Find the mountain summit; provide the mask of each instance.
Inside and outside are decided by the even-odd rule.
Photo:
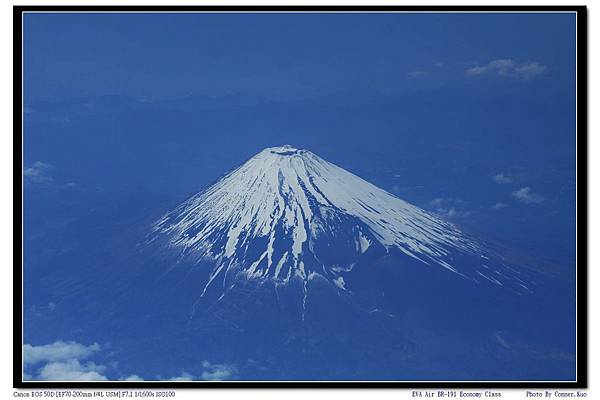
[[[520,271],[508,265],[482,242],[466,234],[452,223],[407,202],[308,151],[287,145],[265,149],[203,191],[192,197],[158,221],[153,228],[154,237],[167,238],[167,246],[180,252],[180,256],[199,260],[212,260],[216,262],[203,293],[215,282],[220,282],[225,290],[234,286],[238,278],[271,282],[282,285],[299,278],[305,285],[314,278],[322,278],[344,291],[352,290],[347,283],[347,276],[362,265],[371,265],[379,258],[392,254],[398,256],[398,262],[433,267],[437,266],[475,283],[483,283],[509,287],[517,293],[530,290]]]

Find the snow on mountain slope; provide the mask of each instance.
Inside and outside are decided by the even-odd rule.
[[[168,238],[169,246],[180,251],[180,257],[215,260],[215,265],[204,291],[215,281],[221,282],[224,288],[241,276],[249,279],[270,280],[278,284],[286,284],[295,276],[306,282],[319,275],[341,290],[348,290],[344,278],[366,254],[378,248],[387,253],[395,249],[425,266],[438,266],[475,282],[484,282],[529,291],[528,285],[517,270],[506,265],[479,241],[463,233],[459,228],[437,216],[408,203],[306,150],[286,146],[265,149],[207,189],[186,201],[155,224],[153,228],[154,237]]]

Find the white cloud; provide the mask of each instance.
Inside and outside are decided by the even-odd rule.
[[[445,217],[450,218],[462,218],[470,216],[472,213],[464,208],[468,205],[464,200],[451,198],[435,198],[428,203],[435,208],[435,212]]]
[[[440,208],[436,210],[438,214],[445,216],[449,218],[460,218],[467,217],[471,215],[471,212],[462,210],[459,210],[453,207],[449,207],[451,208]]]
[[[116,362],[105,365],[99,364],[87,359],[103,351],[102,347],[96,343],[88,346],[72,341],[58,341],[48,345],[34,346],[26,343],[23,347],[23,361],[24,365],[23,380],[64,381],[104,381],[109,380],[105,372],[108,369],[113,370],[117,368]],[[229,364],[213,364],[207,360],[201,362],[201,369],[197,377],[183,370],[180,375],[171,377],[166,381],[228,380],[232,378],[237,371],[235,367]],[[121,375],[120,381],[144,381],[143,377],[135,374]]]
[[[433,64],[435,65],[435,66],[439,68],[443,68],[445,64],[444,62],[437,62]]]
[[[27,344],[23,345],[23,362],[25,368],[32,368],[36,365],[44,363],[37,370],[37,374],[29,373],[23,374],[30,380],[61,381],[88,381],[107,380],[107,377],[103,374],[106,368],[105,366],[96,364],[90,361],[82,362],[101,350],[101,346],[96,343],[86,346],[76,342],[71,341],[67,342],[62,341],[58,341],[51,344],[38,346]]]
[[[47,174],[54,167],[50,164],[39,161],[36,161],[33,165],[27,168],[23,172],[24,178],[26,182],[37,184],[48,183],[54,180]]]
[[[416,70],[417,71],[412,71],[407,74],[410,78],[416,78],[424,76],[428,74],[426,71]]]
[[[206,380],[215,381],[226,380],[232,378],[236,372],[236,368],[234,366],[227,364],[213,364],[205,360],[201,363],[203,370],[198,377],[183,371],[181,375],[169,378],[168,381],[191,381]]]
[[[434,199],[430,201],[430,205],[433,206],[440,206],[447,200],[443,198],[434,198]]]
[[[144,381],[144,379],[143,378],[139,376],[134,374],[127,377],[120,378],[119,380],[124,381]]]
[[[509,177],[503,174],[500,173],[495,175],[492,178],[493,181],[499,184],[511,183],[513,181],[512,178]]]
[[[166,380],[171,381],[192,381],[197,380],[195,377],[188,373],[184,371],[180,376],[172,377]]]
[[[226,380],[230,378],[235,374],[236,370],[233,366],[226,364],[212,364],[207,361],[203,361],[202,366],[206,370],[202,372],[201,377],[204,380]]]
[[[72,341],[68,342],[58,341],[48,345],[34,346],[27,344],[23,345],[23,359],[25,365],[29,365],[44,362],[52,362],[65,361],[73,359],[86,359],[96,352],[100,351],[101,349],[97,343],[87,346]]]
[[[500,202],[497,202],[499,203],[494,204],[491,208],[496,210],[501,209],[508,207],[508,205],[504,203]]]
[[[547,71],[548,67],[537,62],[529,62],[519,63],[511,59],[498,59],[489,62],[488,64],[481,66],[476,66],[466,70],[466,74],[470,76],[477,76],[487,74],[495,74],[500,76],[513,78],[523,80],[529,80]]]
[[[511,347],[505,339],[501,336],[502,332],[500,331],[496,333],[495,336],[498,342],[499,343],[504,347],[508,349],[512,348]]]
[[[102,381],[107,380],[107,377],[102,374],[106,367],[90,362],[83,364],[78,359],[72,359],[64,362],[52,362],[45,365],[38,371],[38,379],[48,381]]]
[[[529,62],[531,63],[526,63],[519,65],[515,67],[515,71],[516,75],[522,79],[530,79],[545,72],[547,69],[547,67],[536,62]]]
[[[512,192],[512,195],[519,201],[525,204],[540,204],[545,200],[542,196],[532,191],[531,187],[524,187]]]

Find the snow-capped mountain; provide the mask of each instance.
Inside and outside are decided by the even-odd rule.
[[[126,203],[132,216],[111,221],[119,206],[80,222],[85,229],[67,229],[63,242],[70,253],[51,255],[43,264],[57,267],[31,269],[24,293],[38,298],[30,301],[25,321],[31,336],[27,343],[50,343],[70,331],[77,342],[94,343],[100,330],[104,332],[103,340],[114,345],[125,371],[139,371],[145,377],[155,377],[169,367],[169,375],[194,370],[205,360],[236,366],[236,380],[394,380],[489,379],[500,370],[506,380],[571,376],[573,368],[571,340],[548,342],[546,326],[556,326],[561,338],[573,336],[572,324],[566,324],[574,304],[566,274],[554,276],[546,272],[543,260],[485,241],[460,227],[403,200],[308,151],[286,146],[266,149],[163,216],[165,202],[147,198]],[[97,229],[105,218],[111,229]],[[66,245],[81,240],[81,247]]]
[[[269,281],[282,286],[298,278],[306,285],[311,279],[322,278],[344,291],[351,291],[346,278],[355,269],[391,253],[399,255],[398,262],[416,263],[424,268],[442,268],[462,279],[472,280],[474,284],[490,284],[505,287],[518,293],[530,291],[531,284],[520,270],[507,262],[486,244],[464,233],[459,227],[401,199],[308,151],[286,146],[265,149],[206,189],[189,199],[154,224],[151,240],[162,239],[182,257],[199,261],[214,260],[214,267],[202,294],[215,283],[222,285],[224,293],[240,279]]]

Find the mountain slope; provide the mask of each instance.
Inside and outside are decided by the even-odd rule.
[[[202,294],[215,282],[222,284],[225,292],[241,277],[284,284],[297,277],[306,283],[319,275],[342,290],[349,290],[345,278],[360,263],[394,251],[425,266],[437,266],[477,283],[483,282],[507,287],[518,293],[530,290],[530,285],[519,270],[507,264],[488,246],[464,233],[455,225],[404,201],[306,150],[286,146],[265,149],[204,191],[194,196],[166,215],[154,225],[152,240],[167,238],[168,246],[178,251],[181,258],[217,261]]]

